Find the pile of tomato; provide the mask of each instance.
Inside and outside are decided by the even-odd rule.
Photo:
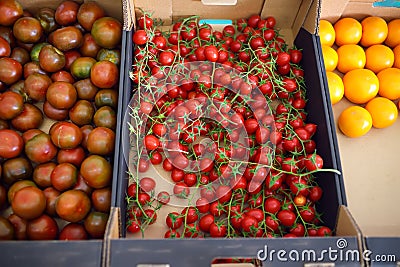
[[[400,19],[394,19],[388,22],[379,17],[369,16],[360,21],[348,17],[339,19],[333,26],[329,21],[321,20],[320,34],[326,72],[332,104],[336,104],[344,97],[351,102],[356,104],[344,110],[341,114],[338,121],[340,130],[349,137],[358,137],[366,134],[372,127],[379,128],[385,128],[390,126],[397,120],[398,114],[397,100],[400,96]]]
[[[200,24],[197,17],[188,18],[174,24],[169,32],[161,31],[151,17],[144,15],[137,22],[137,29],[133,35],[134,57],[133,69],[130,74],[134,84],[134,96],[128,110],[130,116],[127,125],[131,139],[129,156],[130,176],[127,192],[127,232],[141,234],[146,238],[146,229],[157,224],[169,230],[159,235],[167,238],[234,237],[295,237],[332,235],[332,230],[323,224],[315,206],[323,194],[315,176],[323,167],[323,160],[316,150],[316,142],[312,139],[318,125],[307,122],[306,103],[306,89],[303,71],[301,67],[302,52],[286,43],[275,27],[277,21],[272,17],[262,18],[258,15],[238,20],[219,31],[206,24]],[[167,215],[160,218],[160,213],[166,211]]]
[[[120,45],[122,33],[121,22],[111,17],[107,17],[104,9],[95,2],[78,3],[73,1],[63,1],[54,9],[43,7],[33,14],[23,8],[19,1],[5,0],[0,2],[0,196],[0,240],[34,240],[103,238],[111,204],[112,159],[114,151],[120,55]]]

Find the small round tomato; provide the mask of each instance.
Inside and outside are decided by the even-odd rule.
[[[166,219],[166,223],[167,225],[170,229],[177,229],[181,227],[183,223],[183,216],[180,214],[176,212],[171,212],[167,215]]]
[[[7,129],[1,129],[0,132],[0,157],[6,158],[13,158],[19,156],[22,151],[24,146],[24,142],[22,138],[16,131]]]
[[[288,210],[282,210],[278,212],[277,217],[282,225],[290,227],[291,225],[292,227],[296,220],[296,216],[293,211]]]

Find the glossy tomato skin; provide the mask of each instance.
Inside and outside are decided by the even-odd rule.
[[[84,222],[84,226],[86,230],[92,238],[103,238],[105,231],[109,215],[105,213],[95,211],[90,213],[89,214],[85,219]]]
[[[68,223],[60,232],[58,240],[84,240],[88,239],[88,234],[83,225],[82,224],[74,223]]]
[[[95,210],[100,212],[107,213],[110,211],[111,203],[111,188],[109,187],[105,187],[107,188],[96,189],[92,192],[91,196],[92,204]]]
[[[108,128],[104,127],[97,127],[92,130],[88,136],[87,143],[87,149],[88,149],[90,153],[98,155],[104,155],[103,156],[112,154],[114,152],[115,144],[115,132],[112,130]]]
[[[27,234],[29,239],[32,240],[55,240],[58,234],[58,226],[55,220],[49,216],[45,214],[44,214],[39,217],[35,219],[28,222],[27,229]]]
[[[87,31],[91,31],[93,25],[96,20],[105,16],[105,11],[98,3],[94,2],[85,2],[80,5],[77,15],[77,19],[80,25]]]
[[[72,107],[75,103],[77,99],[77,93],[76,89],[71,83],[58,81],[51,84],[48,88],[46,94],[46,98],[49,103],[55,108],[60,109],[68,109]]]
[[[24,147],[24,142],[22,138],[16,131],[8,129],[4,129],[0,130],[0,157],[5,158],[13,158],[19,156],[22,151]]]
[[[96,86],[100,88],[104,88],[104,89],[113,87],[117,84],[119,76],[119,71],[117,66],[113,63],[107,60],[103,60],[103,61],[96,62],[92,67],[90,72],[90,76],[92,83]]]
[[[68,190],[63,193],[57,198],[55,208],[57,213],[59,217],[67,221],[72,222],[78,222],[84,219],[89,212],[91,207],[91,203],[89,198],[86,193],[80,190]]]
[[[27,224],[28,224],[27,220],[23,219],[17,215],[15,214],[10,214],[10,215],[8,218],[8,219],[12,224],[14,229],[14,233],[15,239],[20,240],[26,240],[28,239],[27,232]]]
[[[60,191],[64,191],[73,187],[75,184],[77,180],[78,172],[77,168],[72,164],[70,163],[59,163],[53,170],[50,177],[52,185],[54,188]]]
[[[23,111],[24,107],[23,100],[22,96],[16,93],[11,91],[3,92],[0,96],[0,104],[2,108],[0,111],[0,119],[7,120],[13,119],[17,116]]]
[[[67,0],[58,5],[57,9],[55,10],[55,14],[54,14],[56,22],[60,25],[65,26],[74,24],[77,20],[77,15],[79,7],[79,4],[73,1],[71,1]]]
[[[37,188],[32,186],[28,186],[21,189],[16,192],[12,201],[11,205],[14,213],[22,218],[29,220],[39,217],[44,211],[46,207],[46,199],[42,191]]]
[[[45,213],[50,216],[54,216],[58,215],[56,213],[55,206],[57,199],[61,193],[61,192],[50,186],[44,189],[43,192],[46,198],[46,206]]]
[[[27,103],[25,103],[22,112],[11,120],[11,125],[16,129],[19,131],[24,132],[30,129],[33,129],[38,128],[42,125],[43,121],[44,120],[42,111],[37,107],[31,104]]]
[[[12,0],[5,0],[0,3],[0,25],[9,26],[11,26],[18,18],[22,17],[23,13],[23,7],[18,1]]]
[[[91,31],[92,36],[98,45],[105,48],[112,49],[116,47],[121,43],[122,35],[122,27],[121,23],[117,20],[113,18],[109,17],[103,17],[96,20],[93,24]]]
[[[18,180],[24,180],[29,179],[32,177],[33,169],[31,162],[30,162],[24,157],[16,157],[18,158],[9,159],[4,162],[2,166],[2,179],[6,184],[10,185],[12,184]]]
[[[112,176],[112,171],[111,165],[105,158],[98,155],[91,155],[82,162],[80,172],[83,177],[88,184],[90,186],[94,188],[103,188],[110,185]]]
[[[82,132],[81,132],[79,127],[76,125],[70,122],[64,121],[60,122],[57,122],[53,124],[49,132],[50,132],[51,139],[54,144],[61,149],[71,149],[75,148],[81,144],[82,140]]]

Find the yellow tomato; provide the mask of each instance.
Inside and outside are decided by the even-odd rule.
[[[394,62],[394,54],[392,50],[392,49],[385,45],[379,44],[375,45],[373,45],[369,47],[365,50],[366,57],[366,61],[365,68],[367,68],[371,70],[375,73],[377,73],[384,69],[392,67],[392,66]]]
[[[356,44],[361,40],[362,34],[362,26],[360,22],[355,19],[351,18],[343,18],[339,20],[334,24],[335,34],[335,41],[338,46],[341,46],[347,44]]]
[[[320,41],[322,45],[332,46],[334,44],[335,40],[335,31],[332,25],[329,21],[321,19],[320,22],[319,27],[319,31]]]
[[[373,127],[378,128],[385,128],[392,125],[396,120],[398,116],[398,112],[397,107],[392,101],[386,98],[382,97],[376,97],[367,103],[366,107],[365,107],[367,111],[371,114]]]
[[[343,82],[340,76],[333,72],[331,72],[327,71],[326,73],[329,91],[330,95],[331,103],[333,105],[337,103],[343,98],[344,92],[344,87]]]
[[[341,46],[337,49],[338,59],[337,68],[340,72],[345,73],[346,73],[351,70],[364,68],[366,61],[366,56],[364,50],[361,46],[353,44],[348,44],[350,45],[345,45]]]
[[[396,68],[389,68],[383,70],[377,74],[377,76],[379,80],[379,95],[387,98],[391,100],[395,100],[399,98],[400,98],[400,69]]]
[[[336,67],[338,62],[338,55],[336,51],[331,47],[326,45],[322,45],[322,51],[324,62],[325,67],[326,71],[331,71],[335,70]]]
[[[400,68],[400,44],[398,45],[393,49],[394,55],[394,62],[393,67]]]
[[[390,47],[393,48],[400,44],[400,19],[394,19],[388,23],[388,33],[387,37],[385,41],[385,44]]]
[[[362,104],[366,103],[372,99],[376,96],[379,90],[379,81],[377,77],[371,70],[365,69],[357,69],[350,71],[344,75],[343,79],[344,89],[344,94],[347,99],[352,102],[358,104]]]
[[[372,127],[372,118],[369,112],[365,109],[359,106],[351,106],[344,110],[340,115],[338,120],[338,124],[339,128],[342,132],[344,134],[349,137],[353,138],[362,136],[366,134]]]
[[[388,34],[388,27],[386,22],[383,18],[374,16],[364,18],[361,23],[362,27],[362,37],[360,41],[361,45],[365,47],[368,47],[372,45],[379,44],[383,43],[385,40]]]

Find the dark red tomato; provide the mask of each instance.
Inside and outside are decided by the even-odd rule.
[[[296,216],[295,213],[289,210],[282,210],[278,212],[277,217],[281,224],[285,226],[292,227],[296,220]]]
[[[71,25],[77,22],[77,15],[79,7],[79,4],[73,1],[66,0],[59,5],[58,6],[55,12],[55,19],[58,24],[64,26]]]
[[[109,216],[107,213],[97,212],[98,211],[93,211],[88,214],[84,221],[84,227],[91,237],[96,239],[103,238],[104,236],[105,231],[107,223]]]
[[[64,191],[73,187],[75,184],[77,180],[78,172],[77,168],[73,165],[69,163],[61,163],[55,167],[52,172],[50,177],[52,185],[54,188],[60,191]]]
[[[202,216],[199,221],[199,226],[200,230],[207,233],[208,232],[209,232],[211,224],[214,223],[214,216],[210,214],[205,214],[207,215]]]
[[[111,17],[103,17],[96,20],[93,24],[91,31],[91,33],[97,44],[104,48],[113,49],[121,43],[122,33],[122,26],[120,22],[116,19]],[[140,37],[139,40],[143,41]]]
[[[207,28],[201,28],[199,31],[199,35],[200,39],[206,41],[210,41],[210,38],[212,34],[211,29]]]
[[[213,222],[214,223],[211,223],[209,230],[211,238],[212,237],[217,237],[221,238],[226,236],[227,232],[227,227],[226,225]]]
[[[170,229],[177,229],[181,227],[183,223],[183,216],[180,214],[176,212],[171,212],[167,215],[166,219],[166,223],[167,225]]]
[[[86,193],[80,190],[68,190],[61,194],[57,199],[55,209],[56,207],[56,212],[60,218],[70,222],[78,222],[84,219],[89,212],[91,208],[91,204],[90,199]]]
[[[44,214],[39,217],[28,222],[27,227],[27,235],[30,240],[52,240],[56,239],[59,230],[56,221],[51,217],[47,215]]]
[[[147,150],[153,150],[157,149],[160,145],[160,141],[159,140],[156,136],[152,135],[147,135],[144,139],[144,144]]]
[[[80,128],[82,135],[82,140],[81,144],[83,148],[87,149],[87,143],[88,137],[91,131],[94,129],[92,125],[85,125]]]
[[[85,2],[80,5],[77,15],[77,20],[80,25],[87,31],[91,31],[94,22],[98,19],[105,16],[105,12],[103,8],[96,2],[92,1],[88,1],[90,2]]]
[[[57,72],[56,72],[51,75],[51,80],[54,82],[59,81],[63,81],[71,83],[74,83],[75,81],[73,77],[70,72],[69,72],[62,70]]]
[[[147,42],[149,38],[145,30],[138,30],[133,34],[132,38],[133,42],[138,45],[143,45]]]
[[[173,64],[175,55],[174,54],[173,52],[169,51],[164,51],[160,53],[158,57],[159,61],[162,66],[169,66]]]
[[[244,121],[244,125],[246,130],[248,134],[252,134],[256,132],[259,127],[258,121],[256,119],[250,118],[251,119],[247,119]]]
[[[6,0],[1,2],[0,7],[0,25],[9,26],[10,26],[19,18],[23,15],[23,7],[18,1],[12,0]]]
[[[5,158],[13,158],[19,156],[22,151],[24,146],[24,142],[22,138],[16,131],[7,129],[4,129],[0,130],[0,157]]]
[[[61,193],[57,190],[51,186],[44,189],[43,192],[46,198],[46,207],[45,211],[47,215],[52,216],[56,216],[55,204],[57,200],[57,199]]]
[[[61,121],[67,119],[68,115],[68,109],[59,109],[54,107],[47,101],[45,101],[43,105],[43,111],[45,115],[49,118],[54,120]]]
[[[75,88],[72,84],[65,82],[53,82],[48,88],[46,94],[46,98],[49,103],[55,108],[60,109],[67,109],[72,107],[75,103],[77,99],[77,92]]]
[[[59,236],[59,240],[84,240],[88,239],[88,235],[83,225],[76,223],[69,223],[61,230]]]
[[[275,214],[281,209],[281,201],[273,197],[269,197],[265,200],[264,207],[265,211],[270,213]]]
[[[0,36],[0,57],[9,57],[11,54],[11,47],[8,41],[4,39],[4,38]]]
[[[299,223],[297,223],[296,226],[290,229],[290,233],[293,234],[298,237],[303,237],[305,234],[305,228],[303,224]]]
[[[248,216],[244,215],[242,220],[241,223],[242,230],[247,233],[253,232],[257,231],[258,225],[258,220],[252,216]]]
[[[89,133],[87,141],[87,148],[90,153],[105,156],[112,154],[114,152],[115,144],[115,132],[112,130],[108,128],[100,126],[95,128]]]
[[[15,129],[19,131],[24,132],[30,129],[39,128],[41,125],[43,121],[43,114],[41,110],[37,107],[31,104],[25,102],[24,107],[22,113],[15,117],[11,120],[11,124]]]
[[[51,128],[49,132],[51,137],[52,142],[58,147],[62,149],[71,149],[76,147],[81,144],[82,138],[82,133],[79,127],[76,125],[70,122],[64,121],[60,122],[56,122]]]
[[[205,47],[204,53],[207,60],[213,62],[217,62],[219,57],[219,55],[217,47],[213,45],[210,45]]]
[[[12,119],[16,117],[22,112],[24,108],[24,104],[23,103],[24,101],[21,95],[17,93],[10,91],[6,91],[0,95],[0,105],[3,109],[0,109],[0,119],[4,120],[8,120]]]
[[[107,213],[110,211],[111,203],[111,188],[109,187],[105,187],[107,188],[96,189],[92,192],[91,196],[92,204],[95,210],[101,212]]]
[[[106,88],[111,88],[114,86],[118,83],[119,75],[119,71],[117,65],[107,60],[103,60],[103,61],[96,62],[92,67],[90,73],[90,77],[93,84],[98,87],[108,89]]]
[[[16,192],[12,200],[11,206],[15,214],[24,219],[29,220],[39,217],[44,211],[46,207],[46,199],[42,191],[37,188],[32,186],[28,186],[21,189]]]
[[[171,229],[169,230],[164,234],[164,238],[180,238],[181,236],[181,234],[175,229]]]
[[[308,131],[310,133],[310,137],[312,137],[315,133],[317,129],[317,125],[316,124],[308,123],[304,125],[304,129]]]
[[[89,186],[96,188],[103,188],[110,185],[112,177],[112,169],[111,165],[105,158],[98,155],[91,155],[83,161],[81,165],[80,172],[83,177]]]
[[[79,174],[78,177],[78,179],[73,189],[80,190],[84,192],[88,195],[92,194],[93,188],[89,186],[81,174]]]
[[[174,167],[171,162],[168,158],[165,158],[163,162],[163,169],[166,171],[171,171],[175,168]]]
[[[14,228],[14,235],[17,240],[26,240],[28,239],[26,230],[28,222],[15,214],[11,214],[8,218],[9,222],[10,221]]]
[[[42,130],[38,129],[32,129],[28,130],[22,134],[22,136],[24,143],[25,143],[37,135],[42,134],[40,133],[45,133]]]

